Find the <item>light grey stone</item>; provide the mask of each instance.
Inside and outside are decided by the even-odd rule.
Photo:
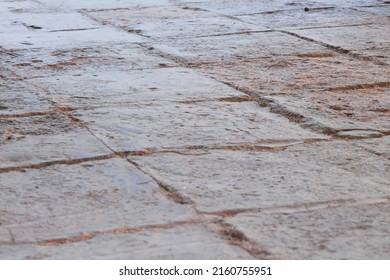
[[[261,108],[254,102],[199,102],[192,104],[176,102],[163,102],[147,104],[131,104],[127,106],[111,108],[98,108],[91,110],[78,110],[71,113],[79,119],[100,139],[113,149],[117,151],[132,151],[150,148],[177,148],[198,145],[222,145],[248,142],[280,140],[291,141],[309,138],[325,139],[326,137],[303,129],[298,125],[290,123],[284,118],[275,116],[266,110]]]
[[[47,90],[51,99],[61,106],[70,106],[74,108],[81,107],[100,107],[117,106],[127,104],[147,102],[180,101],[192,101],[211,100],[223,98],[245,98],[244,94],[193,70],[184,68],[161,68],[157,69],[103,71],[103,70],[84,73],[80,70],[68,71],[61,75],[31,79],[29,82]]]
[[[390,222],[389,213],[390,209],[389,203],[382,204],[352,207],[344,206],[305,212],[286,214],[253,214],[249,213],[241,214],[226,220],[238,230],[248,236],[257,244],[258,248],[269,252],[269,258],[284,259],[331,259],[335,260],[346,259],[362,259],[367,260],[380,259],[387,260],[390,256],[390,230],[388,226]]]
[[[156,182],[138,170],[124,159],[112,159],[100,161],[87,162],[76,165],[55,165],[47,168],[26,170],[22,172],[13,172],[0,174],[1,204],[1,228],[11,230],[16,242],[31,242],[54,239],[69,238],[80,235],[112,230],[122,230],[139,227],[150,224],[161,224],[190,219],[189,209],[182,205],[174,203],[164,196]]]
[[[344,142],[327,142],[323,143],[291,145],[284,150],[264,151],[259,147],[257,153],[255,147],[249,145],[236,151],[229,151],[228,146],[225,150],[218,151],[211,149],[205,154],[183,155],[164,153],[143,157],[131,157],[143,170],[177,191],[181,195],[194,201],[198,210],[208,212],[216,212],[232,210],[274,208],[307,203],[331,202],[337,200],[360,199],[371,197],[381,197],[390,195],[390,171],[389,162],[381,159],[377,156]]]
[[[22,118],[0,118],[0,148],[0,168],[20,166],[60,160],[66,160],[93,157],[112,153],[107,147],[106,147],[87,130],[78,127],[72,123],[62,115],[57,113],[53,113],[48,115]]]
[[[15,82],[8,81],[8,82],[0,84],[0,117],[13,115],[34,113],[41,112],[47,112],[53,109],[53,105],[50,102],[47,97],[37,92],[32,86],[25,83],[19,81]]]
[[[181,260],[212,259],[252,259],[253,257],[239,247],[230,245],[218,236],[199,225],[187,225],[164,229],[147,230],[126,234],[114,234],[100,235],[88,240],[56,246],[19,245],[15,246],[2,246],[0,253],[0,259],[110,259],[139,260],[172,260],[176,259]]]
[[[30,79],[38,77],[55,76],[56,78],[49,81],[52,87],[65,82],[71,83],[73,79],[76,79],[81,76],[87,76],[110,72],[115,75],[113,72],[127,72],[134,69],[149,69],[175,66],[176,64],[170,60],[155,55],[149,54],[145,48],[129,43],[119,43],[117,44],[102,44],[95,46],[71,47],[63,46],[60,48],[53,50],[42,48],[27,50],[10,50],[3,54],[3,59],[0,63],[9,68],[13,69],[20,76],[24,78]],[[79,84],[80,87],[85,85]]]
[[[220,36],[170,39],[160,40],[152,44],[156,49],[177,57],[188,63],[194,64],[211,63],[220,62],[218,63],[236,62],[240,63],[247,60],[252,60],[258,58],[268,58],[274,56],[282,56],[299,53],[324,52],[324,47],[298,38],[290,35],[278,32],[261,32],[257,33],[253,33],[235,34]]]

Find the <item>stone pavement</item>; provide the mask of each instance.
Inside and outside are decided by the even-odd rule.
[[[0,6],[0,259],[390,259],[390,5],[378,0],[323,0],[303,1],[281,0],[67,0],[1,0]]]

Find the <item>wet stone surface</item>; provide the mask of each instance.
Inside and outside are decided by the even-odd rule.
[[[0,168],[41,163],[75,158],[92,157],[106,154],[111,152],[101,142],[94,137],[85,129],[80,128],[58,113],[52,113],[48,115],[19,118],[0,118],[1,129],[0,144]]]
[[[213,35],[217,35],[253,31],[266,30],[266,28],[260,28],[242,21],[230,18],[216,16],[216,14],[200,10],[187,8],[181,8],[173,6],[160,6],[160,7],[119,10],[95,12],[87,13],[93,18],[101,22],[109,23],[122,28],[127,31],[136,33],[149,38],[180,38],[203,37]]]
[[[258,58],[266,58],[282,56],[300,53],[308,53],[325,51],[323,47],[283,33],[277,32],[262,32],[258,33],[253,33],[237,34],[221,36],[162,40],[153,44],[154,48],[174,56],[186,63],[195,64],[218,62],[222,63],[231,62],[237,62],[241,63],[246,60],[252,60]]]
[[[386,259],[390,257],[388,219],[390,192],[390,134],[389,5],[380,0],[276,0],[101,0],[67,1],[59,0],[19,1],[7,0],[0,4],[0,259],[362,259]]]
[[[6,116],[18,115],[22,114],[27,115],[32,112],[36,113],[39,112],[45,112],[49,111],[53,109],[53,107],[50,103],[47,97],[37,92],[35,88],[30,85],[23,82],[12,82],[12,83],[8,81],[0,84],[0,89],[1,93],[0,100],[0,118]]]
[[[3,64],[18,73],[18,75],[28,79],[36,77],[60,75],[62,73],[72,78],[66,76],[61,79],[51,81],[50,87],[68,81],[70,84],[70,80],[82,76],[88,76],[89,73],[100,71],[127,71],[137,69],[149,69],[165,67],[171,67],[176,65],[173,61],[149,54],[147,49],[133,44],[121,43],[116,45],[106,44],[102,44],[97,47],[95,46],[75,48],[68,48],[64,47],[53,51],[49,49],[17,50],[12,50],[3,54]]]
[[[389,223],[389,207],[388,202],[382,204],[367,206],[350,207],[346,206],[317,210],[284,214],[273,213],[241,214],[226,220],[238,230],[243,232],[247,236],[251,237],[258,247],[268,252],[271,259],[389,259],[390,255]]]
[[[324,136],[304,130],[297,125],[291,123],[280,117],[274,117],[267,110],[263,110],[254,102],[201,102],[193,104],[167,102],[155,104],[132,104],[124,107],[106,108],[97,108],[93,110],[73,111],[72,115],[76,117],[83,123],[88,126],[93,133],[115,151],[131,151],[149,148],[175,148],[193,146],[233,144],[244,142],[254,142],[264,140],[300,140],[306,138],[315,138],[324,139]],[[286,130],[291,131],[288,136],[284,135]]]
[[[250,255],[242,249],[228,244],[217,235],[209,231],[202,226],[194,225],[188,225],[164,229],[164,228],[131,233],[127,234],[113,234],[99,235],[91,239],[83,241],[56,246],[44,245],[40,246],[34,245],[2,246],[0,257],[6,256],[10,259],[124,259],[128,260],[135,259],[176,259],[180,260],[191,259],[253,259]]]
[[[360,148],[352,146],[342,142],[327,142],[307,145],[293,145],[284,149],[272,148],[267,149],[267,145],[227,147],[220,149],[202,150],[207,154],[179,155],[168,153],[157,154],[149,157],[131,157],[143,170],[173,188],[183,196],[192,200],[198,210],[209,212],[230,212],[227,210],[274,208],[320,202],[331,203],[336,200],[361,199],[368,197],[384,197],[390,195],[389,161],[384,161]],[[177,166],[181,167],[178,171]]]
[[[38,170],[27,170],[23,172],[13,172],[0,175],[0,186],[2,190],[1,207],[1,223],[0,227],[11,231],[15,242],[31,242],[69,238],[100,232],[133,228],[151,224],[163,224],[192,218],[185,206],[176,204],[165,197],[156,183],[148,176],[139,171],[124,159],[112,159],[100,161],[83,163],[76,165],[60,165]],[[16,177],[19,183],[15,184]]]
[[[37,86],[47,89],[52,100],[62,106],[70,106],[74,108],[81,107],[108,107],[123,106],[124,104],[145,103],[156,103],[164,101],[172,101],[174,102],[212,100],[218,99],[241,98],[245,99],[246,95],[210,78],[191,69],[175,67],[170,68],[164,67],[152,69],[103,71],[86,72],[79,70],[65,71],[64,75],[59,75],[32,79],[28,81]]]
[[[276,29],[290,30],[291,29],[301,29],[317,27],[324,27],[328,28],[332,26],[355,25],[359,25],[376,23],[378,24],[383,21],[387,21],[386,17],[378,15],[377,18],[368,12],[351,10],[347,12],[343,9],[332,7],[324,7],[322,8],[313,8],[308,10],[302,9],[282,11],[271,13],[265,13],[242,16],[238,17],[241,20],[261,26],[265,26],[269,28]]]

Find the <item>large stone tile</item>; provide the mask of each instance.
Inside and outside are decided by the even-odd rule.
[[[66,71],[61,75],[31,79],[29,82],[47,90],[51,99],[62,106],[80,107],[84,106],[89,107],[102,107],[115,106],[134,103],[151,102],[178,101],[188,101],[211,100],[222,98],[235,98],[233,97],[245,98],[244,94],[193,70],[184,68],[161,68],[159,69],[123,70],[118,69],[109,71],[97,70],[86,73],[80,70],[74,70]]]
[[[344,56],[324,48],[313,51],[307,51],[298,48],[290,50],[291,54],[280,57],[276,56],[268,58],[254,59],[250,61],[240,61],[202,65],[198,66],[198,69],[220,81],[228,83],[235,87],[261,95],[281,94],[294,95],[302,95],[303,92],[315,92],[317,93],[329,90],[338,91],[345,86],[346,90],[350,85],[352,93],[353,86],[389,82],[390,72],[389,68],[385,66],[379,66],[373,63],[367,61],[363,62],[350,57]]]
[[[324,52],[325,48],[316,44],[309,42],[287,34],[276,32],[262,32],[258,33],[254,33],[236,34],[220,36],[162,40],[152,44],[155,48],[171,55],[177,56],[186,62],[196,64],[216,62],[224,63],[237,61],[240,63],[244,60],[250,60],[258,58],[268,58],[274,56],[282,56],[301,53]]]
[[[87,130],[79,128],[62,115],[57,113],[53,113],[48,115],[27,117],[23,118],[0,118],[0,168],[19,166],[59,160],[75,159],[88,157],[92,157],[111,153],[111,151],[107,148]]]
[[[186,9],[186,8],[174,5],[164,6],[155,6],[147,7],[144,6],[126,9],[117,9],[98,11],[92,11],[88,12],[89,16],[98,21],[105,24],[109,24],[120,27],[128,27],[126,26],[152,22],[165,22],[180,19],[195,19],[215,16],[215,14],[206,11],[195,9]]]
[[[172,6],[160,6],[148,8],[143,7],[136,9],[93,12],[88,13],[98,21],[115,25],[131,32],[135,32],[154,39],[159,38],[182,38],[219,35],[223,34],[252,31],[257,30],[264,30],[264,28],[257,27],[239,20],[220,16],[213,13],[209,13],[204,11],[188,9]]]
[[[379,4],[383,4],[383,0],[347,0],[343,1],[335,0],[315,0],[315,2],[320,3],[323,5],[330,5],[338,7],[343,7],[350,8],[361,7],[374,6]]]
[[[281,29],[285,30],[294,29],[320,27],[324,27],[328,28],[332,26],[337,26],[357,24],[381,23],[383,20],[388,21],[382,16],[375,16],[368,12],[342,9],[331,7],[329,8],[317,8],[306,11],[302,9],[282,11],[278,11],[273,13],[265,13],[242,16],[238,17],[240,19],[257,25],[275,29]]]
[[[242,249],[228,244],[218,236],[199,225],[187,225],[164,229],[148,230],[126,234],[115,234],[100,235],[88,240],[56,246],[17,245],[15,246],[1,246],[0,255],[0,259],[111,259],[140,260],[149,259],[153,260],[170,259],[252,259],[252,256]]]
[[[301,115],[305,117],[300,123],[307,125],[313,129],[321,131],[332,131],[337,133],[336,135],[341,137],[354,138],[376,137],[382,136],[390,131],[390,116],[389,112],[390,102],[390,82],[387,87],[374,87],[369,86],[365,89],[359,89],[359,87],[351,87],[351,89],[343,88],[339,90],[331,90],[314,93],[303,92],[301,95],[295,96],[270,96],[264,98],[270,101],[273,107],[292,113]]]
[[[11,172],[0,174],[1,204],[1,228],[10,230],[16,242],[31,242],[62,238],[72,238],[76,236],[97,232],[115,230],[125,230],[131,227],[139,227],[150,224],[161,224],[189,219],[192,217],[186,207],[169,200],[161,193],[158,185],[148,176],[138,170],[123,159],[113,159],[109,160],[82,163],[77,165],[57,165],[40,169],[31,169],[24,172]]]
[[[390,208],[388,203],[384,204],[352,207],[346,206],[311,211],[286,214],[255,214],[245,213],[226,220],[255,242],[259,248],[268,252],[270,258],[287,259],[390,259],[390,230],[389,226],[390,220],[389,216]]]
[[[260,13],[264,13],[283,10],[290,10],[303,9],[306,7],[316,7],[321,6],[314,1],[300,1],[280,0],[276,1],[272,0],[264,0],[260,1],[256,0],[228,0],[206,1],[179,1],[177,2],[185,3],[187,7],[197,8],[221,14],[230,16],[234,16],[248,14]]]
[[[45,76],[56,76],[64,74],[70,85],[75,76],[88,75],[88,73],[116,71],[128,71],[134,69],[145,69],[167,67],[175,66],[175,63],[167,59],[148,53],[148,50],[136,45],[129,43],[117,44],[101,44],[97,46],[88,46],[72,48],[67,48],[67,46],[62,46],[55,50],[42,48],[25,50],[13,50],[2,53],[3,60],[0,63],[9,68],[13,69],[20,76],[26,78],[31,78]],[[58,81],[52,82],[53,87]]]
[[[336,203],[340,200],[363,199],[370,197],[381,197],[390,195],[390,167],[388,162],[362,149],[343,142],[324,142],[326,143],[292,145],[284,149],[267,149],[267,145],[236,147],[236,152],[233,147],[217,150],[209,149],[208,153],[204,154],[184,155],[165,153],[142,157],[131,157],[144,171],[176,190],[179,194],[192,200],[198,210],[208,212],[244,209],[269,209],[306,204],[329,204]]]
[[[30,85],[23,82],[6,80],[8,81],[0,84],[0,117],[8,116],[12,115],[25,114],[27,115],[31,113],[44,112],[51,111],[53,107],[47,97],[40,94]]]
[[[39,0],[39,2],[43,4],[47,10],[57,10],[66,11],[89,9],[95,10],[106,9],[119,9],[135,7],[144,6],[169,5],[171,1],[169,0],[116,0],[115,1],[111,0],[92,0],[74,1],[52,0]]]
[[[30,30],[26,28],[18,32],[0,33],[0,38],[1,44],[0,46],[6,49],[23,49],[44,48],[56,50],[65,46],[68,48],[75,48],[95,46],[102,44],[135,43],[144,42],[143,38],[135,34],[131,34],[123,31],[120,31],[114,28],[105,26],[100,28],[83,30],[75,30],[52,32],[37,29]]]
[[[390,40],[390,35],[388,31],[388,26],[390,23],[390,19],[387,17],[383,17],[381,24],[372,25],[344,26],[329,28],[304,29],[293,31],[302,36],[337,47],[340,47],[349,51],[356,50],[363,50],[367,49],[388,47],[388,43]]]
[[[166,102],[147,104],[131,104],[127,106],[111,108],[98,108],[90,110],[76,110],[72,114],[86,124],[93,133],[113,149],[123,151],[131,151],[149,148],[176,148],[202,145],[222,145],[246,142],[267,141],[282,141],[301,140],[305,138],[323,138],[323,136],[305,130],[281,117],[276,116],[261,108],[254,102],[197,102],[193,104],[184,102]]]
[[[102,27],[98,23],[85,16],[80,13],[74,12],[67,12],[45,13],[9,13],[2,17],[0,21],[5,27],[12,26],[12,25],[24,27],[26,31],[29,30],[34,31],[38,31],[30,33],[31,37],[42,32],[54,32],[64,30],[84,30],[97,28]]]

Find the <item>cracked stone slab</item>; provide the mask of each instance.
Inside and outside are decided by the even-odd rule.
[[[97,46],[101,44],[136,43],[145,42],[145,40],[140,36],[121,31],[114,28],[105,26],[100,28],[85,30],[76,30],[52,32],[37,30],[31,31],[27,29],[23,31],[8,33],[0,33],[0,38],[1,44],[0,46],[6,49],[31,49],[38,48],[57,49],[65,47],[71,48]],[[105,37],[100,35],[105,34]]]
[[[388,226],[390,222],[389,215],[390,207],[387,203],[383,204],[352,207],[337,207],[325,209],[318,211],[308,211],[286,214],[248,213],[240,214],[232,218],[228,218],[227,222],[243,233],[256,243],[259,248],[268,251],[269,258],[280,259],[390,259],[390,230]]]
[[[41,116],[34,116],[22,118],[0,118],[0,168],[12,167],[22,165],[27,165],[51,161],[90,157],[98,156],[111,153],[111,151],[85,129],[80,128],[58,113],[50,113],[52,114]]]
[[[197,145],[208,145],[231,144],[245,142],[254,142],[264,140],[300,140],[306,138],[315,138],[324,139],[325,136],[307,131],[283,118],[275,116],[254,102],[197,102],[193,104],[185,102],[166,102],[135,104],[131,104],[122,107],[106,108],[98,108],[91,110],[78,110],[71,113],[89,128],[92,132],[114,150],[129,151],[151,148],[176,148]]]
[[[30,169],[23,172],[18,171],[0,174],[2,195],[0,199],[1,203],[1,229],[7,229],[12,233],[16,243],[68,238],[71,240],[80,235],[90,235],[96,232],[123,230],[150,225],[162,224],[191,219],[191,215],[186,207],[175,203],[162,194],[158,185],[152,178],[139,171],[125,159],[113,159],[83,163],[75,165],[57,165],[39,169]]]
[[[81,107],[100,107],[117,106],[125,104],[148,102],[175,101],[187,101],[210,100],[221,98],[244,98],[244,94],[195,71],[187,68],[178,68],[165,68],[134,70],[119,70],[104,71],[98,70],[86,73],[80,70],[66,71],[64,74],[51,77],[46,77],[30,79],[29,82],[45,89],[49,92],[48,94],[53,101],[62,106]]]
[[[0,83],[0,117],[10,115],[21,114],[25,114],[50,111],[54,108],[50,103],[47,97],[40,94],[33,89],[32,86],[22,82],[7,81],[6,83]]]
[[[268,144],[253,146],[247,145],[235,150],[228,147],[224,149],[205,149],[206,154],[185,155],[181,154],[161,153],[143,157],[137,156],[130,157],[140,168],[155,178],[174,189],[178,194],[193,201],[196,208],[203,212],[217,212],[232,211],[243,209],[262,209],[269,210],[308,204],[329,204],[336,203],[340,200],[363,199],[370,197],[381,197],[390,195],[390,168],[388,161],[380,160],[377,156],[344,142],[337,141],[306,144],[286,145],[286,149],[264,149]]]
[[[343,89],[336,91],[325,91],[317,93],[308,93],[296,96],[269,96],[263,97],[271,102],[271,106],[277,108],[281,111],[285,110],[286,114],[291,113],[301,115],[306,118],[300,122],[315,130],[332,130],[337,132],[337,136],[354,139],[357,138],[380,137],[390,132],[390,95],[389,97],[390,82],[387,87],[368,87],[365,89]]]
[[[216,234],[211,232],[201,225],[186,225],[163,229],[155,229],[127,234],[115,234],[100,235],[88,240],[56,246],[19,245],[13,246],[1,246],[0,255],[0,259],[111,259],[124,259],[128,260],[155,259],[252,259],[254,258],[246,252],[237,246],[230,245]]]
[[[279,95],[281,94],[301,96],[302,92],[312,92],[319,93],[327,90],[338,91],[342,91],[343,87],[353,89],[353,86],[366,85],[389,82],[390,72],[388,67],[384,66],[380,66],[370,62],[365,61],[361,61],[338,54],[325,48],[322,48],[313,52],[296,49],[289,55],[281,57],[275,57],[257,59],[249,61],[241,61],[222,63],[200,65],[196,68],[218,80],[228,83],[238,88],[260,95]]]
[[[160,7],[132,9],[126,10],[105,11],[101,12],[91,12],[90,15],[97,20],[102,22],[111,24],[122,28],[131,32],[135,32],[154,39],[159,38],[183,38],[205,36],[210,36],[233,33],[245,32],[259,30],[264,30],[267,28],[260,28],[250,24],[235,19],[219,16],[211,13],[171,6],[160,6]],[[182,17],[183,12],[189,15]]]
[[[237,17],[245,22],[249,22],[261,26],[265,26],[269,28],[286,30],[293,29],[320,27],[340,26],[344,25],[363,24],[380,23],[388,20],[381,16],[376,17],[369,13],[362,11],[348,10],[331,7],[326,8],[314,8],[307,11],[302,9],[283,11],[279,11],[272,13],[264,13]]]
[[[288,0],[276,1],[269,0],[265,1],[251,0],[241,0],[237,1],[229,0],[205,1],[198,1],[192,0],[194,1],[178,1],[186,4],[186,6],[205,10],[214,12],[220,14],[231,16],[259,13],[264,13],[276,11],[281,10],[290,10],[303,9],[306,7],[318,7],[318,3],[315,1],[292,1]]]
[[[100,71],[108,72],[109,71],[128,71],[134,69],[145,69],[167,67],[175,66],[176,64],[170,60],[149,53],[145,48],[129,43],[120,43],[116,44],[101,44],[98,46],[92,46],[69,48],[63,47],[53,50],[41,48],[37,49],[21,50],[9,50],[3,54],[3,61],[4,67],[10,67],[21,76],[29,79],[34,77],[47,76],[57,76],[61,74],[67,75],[66,78],[71,80],[79,76]],[[57,81],[52,83],[56,86]]]

